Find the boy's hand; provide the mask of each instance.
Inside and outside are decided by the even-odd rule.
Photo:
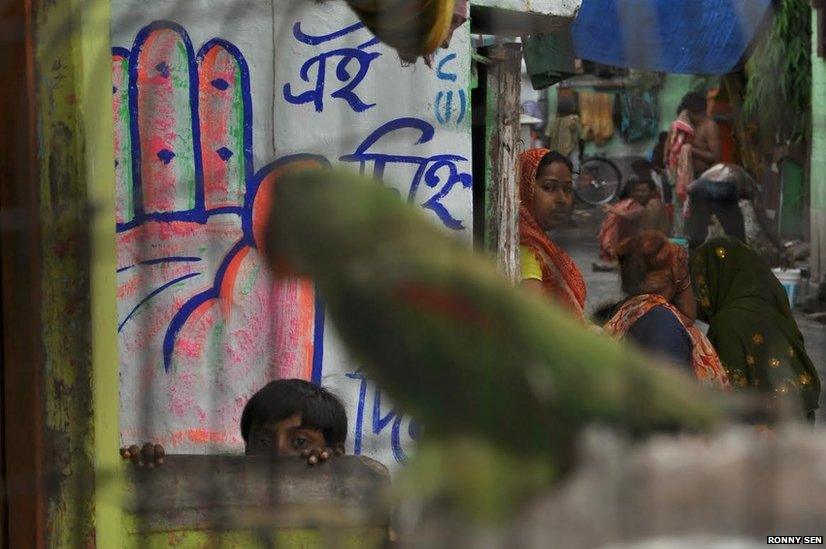
[[[343,448],[337,448],[335,449],[327,447],[328,448],[312,448],[303,451],[301,455],[302,457],[307,459],[307,463],[311,466],[322,463],[333,457],[337,457],[344,454]]]
[[[158,444],[146,443],[142,448],[137,445],[121,448],[120,453],[123,459],[130,460],[136,467],[151,469],[162,464],[164,460],[165,452],[164,448]]]

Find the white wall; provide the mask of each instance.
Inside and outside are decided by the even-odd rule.
[[[373,37],[363,28],[335,34],[358,22],[342,2],[258,2],[113,0],[112,41],[117,49],[114,56],[118,216],[118,291],[121,388],[121,431],[124,444],[150,440],[165,444],[169,452],[242,451],[237,419],[249,395],[275,377],[318,377],[345,400],[350,422],[347,451],[359,451],[392,466],[410,451],[416,426],[398,416],[348,357],[308,282],[271,280],[256,246],[255,230],[260,222],[256,208],[269,183],[267,163],[287,155],[312,153],[372,174],[377,164],[384,162],[384,180],[407,199],[419,169],[419,190],[409,199],[448,232],[471,242],[469,39],[467,24],[455,34],[450,50],[438,52],[432,69],[421,63],[403,68],[395,52],[382,44],[368,44]],[[383,126],[396,128],[363,150],[362,162],[343,162],[371,133]],[[220,37],[218,53],[202,62],[193,58],[203,44]],[[164,25],[135,42],[141,30],[157,19],[176,23]],[[247,60],[249,88],[246,92],[240,56]],[[325,84],[319,88],[318,68],[324,62]],[[183,32],[188,35],[193,51],[187,54]],[[298,22],[303,35],[292,32]]]
[[[450,49],[437,52],[432,70],[419,61],[415,66],[403,67],[394,51],[383,45],[371,46],[364,51],[381,53],[370,65],[369,73],[355,91],[363,103],[376,105],[358,113],[344,100],[325,95],[321,112],[311,103],[297,105],[284,100],[283,87],[290,84],[293,95],[312,87],[298,78],[300,68],[320,50],[300,42],[288,32],[297,21],[305,33],[315,35],[330,34],[357,21],[343,3],[330,3],[324,7],[305,2],[305,8],[292,13],[282,4],[276,9],[277,49],[275,75],[276,100],[274,109],[275,149],[278,155],[309,151],[322,154],[332,161],[354,152],[369,135],[383,125],[407,118],[434,128],[435,134],[430,142],[415,145],[422,135],[420,130],[404,127],[387,134],[367,151],[389,155],[409,155],[425,158],[437,155],[458,155],[469,160],[454,163],[458,171],[469,174],[471,170],[469,71],[469,37],[466,25],[455,34]],[[376,390],[370,385],[361,401],[362,381],[348,376],[358,376],[357,365],[348,359],[333,330],[325,332],[323,384],[334,388],[347,401],[352,423],[361,416],[361,451],[380,458],[385,463],[394,462],[387,448],[395,441],[397,457],[409,448],[408,420],[404,419],[396,427],[400,436],[393,437],[395,419],[387,419],[392,408],[385,398],[380,400],[381,408],[375,409]],[[433,189],[422,180],[413,203],[423,204],[453,183],[453,188],[441,202],[450,218],[443,221],[430,209],[426,210],[434,223],[445,225],[460,222],[464,230],[446,229],[470,239],[472,224],[471,189],[460,182],[449,183],[450,167],[445,166],[436,173],[441,179]],[[426,164],[387,163],[384,170],[386,182],[399,190],[402,197],[408,196],[415,173]],[[367,30],[363,29],[326,43],[329,48],[356,47],[372,37]],[[341,86],[328,66],[328,91]],[[364,162],[365,173],[373,173],[377,163],[370,160]],[[336,65],[341,58],[328,60],[328,65]],[[352,71],[358,71],[358,63],[352,61]],[[447,114],[448,96],[451,107],[449,120]],[[355,424],[350,436],[357,437]],[[438,76],[440,62],[442,76]]]

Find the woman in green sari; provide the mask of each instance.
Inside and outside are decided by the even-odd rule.
[[[820,393],[820,379],[805,350],[803,337],[792,314],[785,291],[770,269],[755,252],[734,238],[725,237],[712,239],[696,250],[691,262],[692,276],[701,308],[710,323],[708,338],[716,349],[734,387],[755,389],[774,398],[794,401],[809,419],[813,420]]]

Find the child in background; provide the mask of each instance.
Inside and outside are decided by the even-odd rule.
[[[347,431],[347,417],[344,407],[337,397],[327,390],[307,381],[296,379],[283,379],[270,382],[250,398],[243,411],[240,424],[246,455],[298,456],[307,459],[308,464],[313,465],[343,454]],[[121,449],[122,458],[131,460],[138,467],[153,468],[163,463],[165,451],[160,444],[147,443],[142,447],[135,445]]]
[[[626,239],[634,236],[641,230],[655,230],[667,235],[669,227],[667,215],[662,202],[658,196],[656,185],[650,178],[643,178],[638,175],[632,175],[628,180],[618,203],[612,206],[607,205],[603,208],[606,214],[600,229],[598,237],[600,245],[600,263],[593,264],[593,270],[598,271],[608,271],[618,269],[617,258],[617,250],[619,243]]]

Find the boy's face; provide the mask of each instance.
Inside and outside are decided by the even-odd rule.
[[[260,425],[255,425],[251,427],[245,450],[246,455],[300,456],[304,451],[312,449],[322,449],[326,447],[327,443],[321,430],[301,426],[302,420],[302,412],[297,412],[281,421],[267,423]]]

